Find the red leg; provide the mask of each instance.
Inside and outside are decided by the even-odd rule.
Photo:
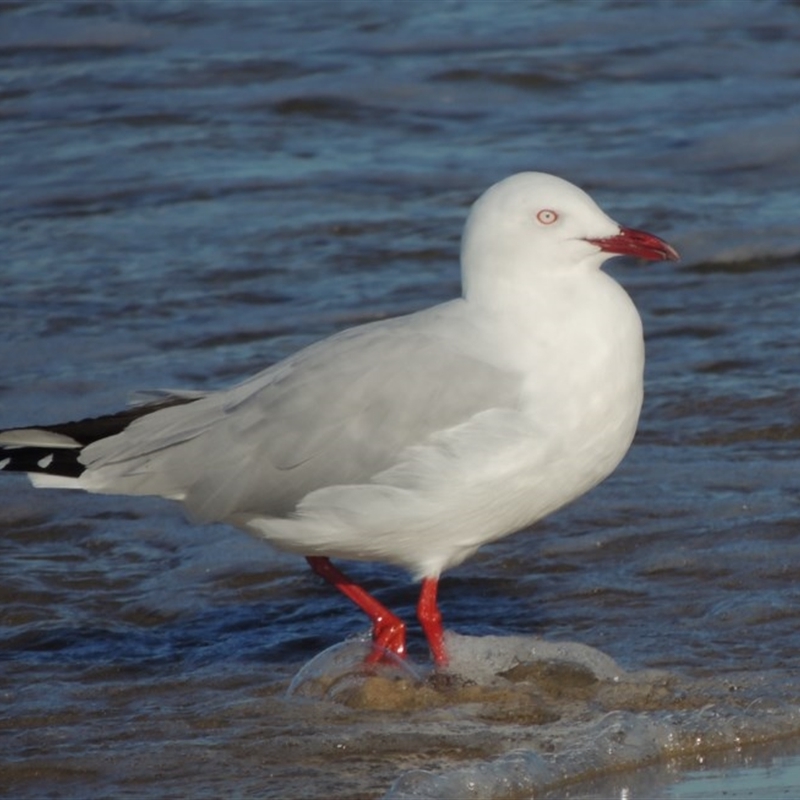
[[[417,615],[427,639],[436,667],[443,667],[447,666],[449,659],[444,643],[444,633],[442,625],[442,617],[437,604],[438,577],[423,579],[417,609]]]
[[[395,615],[363,589],[352,581],[342,572],[332,565],[328,557],[310,556],[306,559],[313,571],[335,587],[344,594],[368,615],[372,623],[373,652],[367,659],[368,664],[382,660],[384,650],[388,650],[403,658],[406,656],[405,625],[402,620]]]

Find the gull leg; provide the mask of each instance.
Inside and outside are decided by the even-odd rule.
[[[367,663],[377,663],[383,656],[383,651],[388,650],[403,658],[406,656],[405,623],[333,565],[327,557],[309,556],[305,558],[315,573],[334,586],[366,613],[372,623],[373,652],[367,659]]]
[[[449,659],[444,643],[444,632],[442,624],[442,617],[437,604],[438,577],[423,579],[417,609],[417,615],[429,644],[430,650],[436,667],[443,667],[447,666]]]

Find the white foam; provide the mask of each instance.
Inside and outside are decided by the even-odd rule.
[[[445,641],[450,657],[449,671],[464,679],[487,684],[497,675],[523,663],[561,661],[584,667],[593,673],[598,680],[618,680],[625,671],[610,657],[598,650],[577,642],[553,642],[530,636],[488,636],[480,637],[466,636],[447,631]]]
[[[402,659],[385,650],[384,663],[365,669],[365,663],[373,648],[369,630],[362,635],[347,639],[328,648],[317,655],[300,669],[291,682],[286,696],[320,699],[336,699],[337,694],[353,684],[362,682],[367,674],[378,669],[384,674],[398,674],[415,681],[422,680],[423,672],[415,668],[411,662]]]
[[[671,725],[628,712],[612,712],[594,723],[573,730],[569,751],[544,756],[532,750],[515,750],[491,761],[481,762],[439,773],[420,770],[412,770],[400,776],[381,800],[450,800],[454,798],[469,798],[476,800],[500,798],[535,797],[543,790],[563,784],[578,775],[597,773],[644,762],[664,753],[675,736]]]

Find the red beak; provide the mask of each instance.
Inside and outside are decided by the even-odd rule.
[[[665,260],[678,261],[680,257],[676,250],[664,241],[656,236],[646,232],[634,229],[622,228],[617,235],[604,238],[587,240],[605,252],[622,255],[629,255],[653,261],[661,261]]]

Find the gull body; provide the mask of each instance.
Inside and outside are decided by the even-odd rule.
[[[462,240],[462,297],[412,314],[350,329],[314,344],[227,391],[174,396],[163,403],[96,420],[0,432],[0,463],[7,469],[28,471],[35,484],[128,495],[158,495],[180,501],[195,520],[226,522],[307,558],[314,569],[340,588],[373,618],[377,645],[405,653],[403,624],[331,565],[328,558],[382,561],[403,567],[424,583],[419,612],[437,664],[447,663],[435,599],[439,574],[463,561],[484,544],[524,528],[585,493],[611,473],[632,444],[642,403],[644,354],[641,320],[627,293],[599,268],[611,255],[628,254],[650,259],[676,259],[676,252],[656,236],[622,227],[607,216],[584,191],[559,178],[541,173],[519,173],[491,187],[471,208]]]

